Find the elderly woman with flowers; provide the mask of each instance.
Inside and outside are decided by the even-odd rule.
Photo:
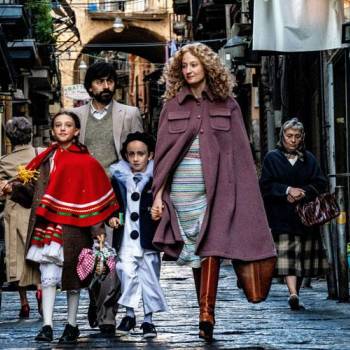
[[[29,303],[27,297],[26,287],[21,285],[21,278],[24,271],[25,247],[29,222],[30,210],[11,200],[9,196],[7,196],[4,212],[6,259],[6,274],[8,282],[13,282],[17,284],[21,305],[19,316],[21,318],[28,318],[30,313]],[[24,166],[39,153],[44,149],[35,148],[31,145],[32,135],[32,124],[26,117],[15,117],[6,122],[5,132],[10,141],[13,148],[12,152],[0,158],[0,188],[5,187],[7,183],[17,175],[17,170],[19,166]],[[42,292],[40,288],[40,284],[37,285],[36,297],[38,305],[38,312],[42,314],[41,302],[42,298]]]

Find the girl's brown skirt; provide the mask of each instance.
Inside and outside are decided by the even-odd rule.
[[[87,287],[89,285],[91,278],[87,278],[86,280],[82,281],[79,279],[76,268],[78,263],[78,258],[80,253],[83,248],[92,248],[93,242],[91,235],[91,228],[82,228],[71,226],[66,225],[62,225],[63,229],[63,237],[64,261],[62,275],[62,283],[61,290],[71,290],[83,288]]]
[[[84,248],[92,248],[93,242],[91,235],[91,228],[82,228],[66,225],[62,225],[63,231],[63,240],[64,258],[61,288],[63,290],[75,290],[87,287],[91,280],[91,276],[82,281],[79,278],[76,269],[80,252]],[[26,260],[20,283],[20,286],[36,285],[40,283],[40,278],[39,265]]]

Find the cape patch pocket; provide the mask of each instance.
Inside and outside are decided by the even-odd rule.
[[[190,113],[191,112],[182,112],[178,111],[180,112],[169,112],[167,116],[168,118],[168,127],[169,133],[180,133],[184,132],[187,128],[189,123]]]
[[[216,109],[212,109],[209,111],[210,119],[210,124],[213,129],[218,130],[225,131],[229,131],[231,128],[231,110],[227,108],[214,108]]]

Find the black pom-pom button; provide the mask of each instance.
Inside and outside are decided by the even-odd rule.
[[[130,233],[130,237],[134,240],[136,240],[139,236],[139,235],[138,231],[134,230]]]
[[[131,195],[131,199],[134,201],[138,201],[140,198],[140,194],[137,192],[133,192]]]
[[[133,221],[137,221],[139,218],[139,214],[136,212],[132,212],[130,215],[131,220]]]

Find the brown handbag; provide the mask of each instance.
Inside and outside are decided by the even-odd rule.
[[[252,303],[258,303],[263,301],[267,298],[271,285],[277,258],[275,257],[271,257],[265,259],[253,261],[249,261],[233,260],[232,262],[239,284],[242,288],[248,301]]]
[[[321,225],[335,218],[340,214],[340,210],[335,197],[335,194],[327,192],[318,195],[314,200],[306,203],[298,203],[295,208],[296,211],[303,225],[310,227],[312,226]]]

